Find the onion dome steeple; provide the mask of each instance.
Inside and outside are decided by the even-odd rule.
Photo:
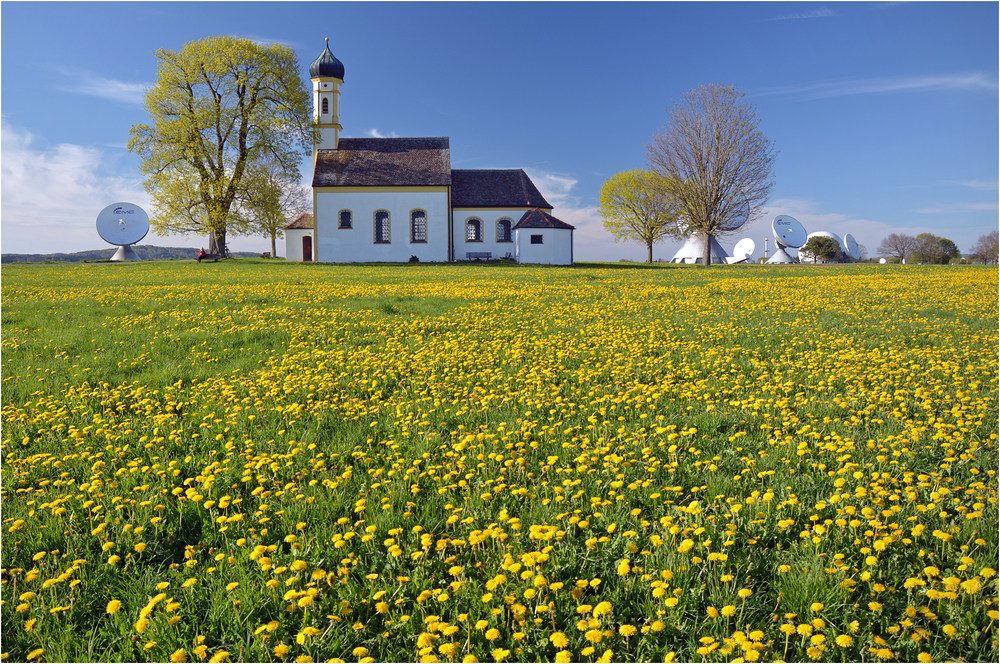
[[[343,63],[336,58],[329,49],[329,39],[326,37],[326,47],[319,57],[313,61],[309,68],[310,78],[329,77],[343,80],[345,71]]]

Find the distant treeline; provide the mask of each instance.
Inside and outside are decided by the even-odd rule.
[[[0,263],[29,263],[80,262],[110,260],[116,250],[115,246],[110,248],[68,253],[28,254],[12,254],[5,253],[0,256]],[[198,248],[164,247],[141,245],[131,247],[142,260],[159,260],[196,259]],[[232,257],[259,257],[260,253],[244,252],[231,252]]]

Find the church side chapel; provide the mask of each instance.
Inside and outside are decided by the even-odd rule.
[[[344,81],[344,65],[331,53],[328,39],[325,49],[309,68],[313,94],[313,118],[320,134],[313,151],[313,214],[301,216],[286,227],[286,260],[328,262],[408,262],[413,256],[422,262],[510,259],[520,263],[572,265],[574,227],[552,216],[552,208],[522,169],[452,169],[448,137],[398,138],[340,138],[342,127],[339,121],[340,89]]]

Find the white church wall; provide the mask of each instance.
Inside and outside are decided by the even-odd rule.
[[[534,264],[573,265],[572,244],[572,230],[547,228],[543,229],[533,228],[523,228],[515,231],[515,242],[517,250],[517,259],[519,263]],[[531,242],[533,236],[541,236],[541,243],[535,244]]]
[[[482,254],[489,253],[491,259],[503,259],[509,254],[512,259],[516,254],[513,227],[529,208],[495,208],[485,209],[461,208],[453,210],[453,234],[455,251],[454,258],[459,261],[469,260],[468,254]],[[468,241],[467,236],[467,220],[476,218],[482,221],[481,241]],[[510,242],[502,242],[497,240],[497,222],[502,219],[510,220]]]
[[[317,249],[314,260],[325,262],[406,262],[415,255],[423,262],[443,262],[448,260],[448,196],[446,187],[383,188],[342,187],[338,188],[316,188],[314,199]],[[420,208],[427,212],[427,242],[410,242],[410,212]],[[375,244],[374,216],[377,210],[387,210],[390,215],[390,242],[386,244]],[[352,229],[339,229],[339,212],[346,209],[352,212]]]

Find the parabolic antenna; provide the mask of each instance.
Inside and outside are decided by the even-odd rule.
[[[750,207],[749,200],[744,197],[740,203],[736,207],[720,225],[719,230],[723,232],[727,232],[736,230],[742,227],[748,221],[750,214]]]
[[[772,231],[777,244],[784,247],[799,248],[805,244],[807,240],[807,234],[802,224],[792,217],[787,215],[779,215],[772,221]]]
[[[735,246],[733,252],[733,257],[740,261],[749,261],[751,258],[755,250],[755,241],[751,238],[742,238]]]
[[[885,264],[887,263],[887,259],[883,257],[879,259],[879,263],[881,264]]]
[[[148,216],[142,208],[134,204],[123,202],[119,202],[108,206],[101,211],[96,222],[97,230],[102,239],[111,244],[120,246],[111,261],[140,260],[130,246],[143,239],[149,231],[149,223]]]
[[[855,238],[850,234],[846,234],[844,237],[844,245],[847,253],[852,260],[856,261],[860,260],[861,255],[859,246]]]

